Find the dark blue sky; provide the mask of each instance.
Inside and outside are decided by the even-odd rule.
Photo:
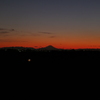
[[[68,40],[66,41],[68,45],[68,41],[70,46],[70,44],[73,44],[72,40],[77,42],[76,43],[75,45],[76,45],[80,44],[78,43],[79,41],[83,44],[81,45],[85,45],[87,44],[83,42],[86,40],[87,42],[88,40],[90,41],[86,43],[89,45],[97,45],[100,43],[99,39],[98,41],[98,37],[100,37],[100,0],[0,0],[0,28],[2,28],[6,30],[3,31],[7,31],[6,29],[13,29],[17,31],[14,31],[14,35],[10,34],[11,37],[11,35],[14,37],[10,38],[9,37],[10,41],[12,38],[18,37],[22,39],[20,36],[24,36],[23,38],[24,38],[28,41],[32,39],[28,36],[31,36],[32,37],[33,35],[33,40],[34,40],[34,36],[36,36],[37,45],[39,45],[38,40],[43,40],[47,41],[48,39],[48,37],[58,37],[58,38],[53,38],[53,41],[55,40],[55,42],[53,42],[50,39],[48,43],[50,43],[56,45],[58,40],[61,41],[61,44],[66,43],[62,40]],[[45,36],[40,34],[40,33],[44,33],[54,33],[50,36]],[[2,37],[1,40],[3,39],[4,42],[5,39],[3,35],[3,34],[0,35]],[[94,40],[94,44],[90,42]],[[6,36],[6,40],[8,39],[7,37],[8,33]],[[16,33],[17,34],[19,35],[16,36]],[[98,44],[95,43],[99,42]],[[4,32],[0,32],[1,33],[3,33]]]

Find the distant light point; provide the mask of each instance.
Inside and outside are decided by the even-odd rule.
[[[28,59],[28,62],[31,62],[31,59]]]

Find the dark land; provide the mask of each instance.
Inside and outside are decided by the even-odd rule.
[[[16,49],[15,47],[12,47],[8,48],[1,48],[0,51],[0,63],[2,75],[6,81],[4,84],[8,83],[12,81],[14,85],[16,83],[19,84],[18,87],[16,84],[16,89],[19,88],[19,86],[21,84],[21,88],[26,89],[24,86],[26,84],[31,88],[39,88],[41,93],[43,92],[43,90],[51,92],[51,93],[44,93],[51,98],[52,98],[52,95],[59,98],[63,99],[64,98],[68,98],[73,99],[71,98],[78,99],[88,99],[99,100],[100,98],[100,51],[99,49],[91,49],[65,50],[57,49],[50,47],[51,48],[50,50],[47,48],[38,49],[18,47]],[[35,90],[38,91],[38,89]],[[20,84],[19,83],[19,82],[20,80]]]

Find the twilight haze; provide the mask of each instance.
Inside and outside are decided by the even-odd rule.
[[[37,48],[44,47],[48,45],[52,45],[58,48],[70,49],[71,48],[75,49],[82,48],[100,48],[100,0],[0,0],[0,47],[18,46],[29,47],[33,47]]]

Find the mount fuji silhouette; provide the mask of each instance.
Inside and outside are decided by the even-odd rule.
[[[56,50],[58,49],[52,46],[53,45],[49,45],[49,46],[41,48],[39,49],[42,50]]]

